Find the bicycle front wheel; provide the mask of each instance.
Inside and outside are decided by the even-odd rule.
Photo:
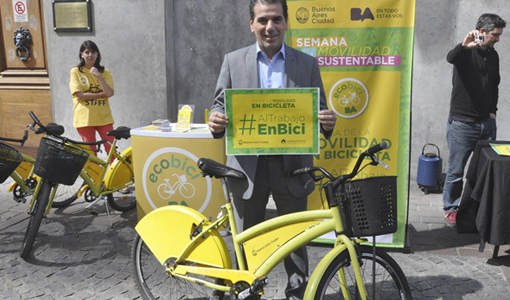
[[[29,222],[27,228],[22,244],[20,255],[23,259],[27,258],[31,251],[34,243],[48,203],[51,190],[52,187],[49,181],[45,179],[41,179],[42,181],[40,184],[42,185],[37,196],[35,200],[34,206],[30,214]]]
[[[52,205],[53,208],[61,208],[65,207],[69,205],[76,200],[77,200],[80,189],[86,184],[83,179],[79,177],[73,185],[66,185],[60,184],[55,194]]]
[[[113,193],[107,195],[107,201],[110,206],[114,209],[118,211],[127,211],[132,209],[136,207],[136,199],[135,188],[134,184],[126,188]]]
[[[224,293],[219,292],[215,293],[213,290],[193,282],[169,276],[165,272],[165,267],[161,265],[143,241],[137,233],[132,250],[132,257],[136,282],[143,299],[208,299],[223,299]]]
[[[389,256],[383,249],[376,248],[375,259],[375,273],[374,271],[372,247],[366,246],[360,246],[360,250],[358,254],[361,272],[369,298],[381,300],[388,299],[412,299],[410,288],[407,280],[403,272],[394,259]],[[348,294],[351,299],[361,299],[358,291],[349,253],[346,249],[336,257],[325,272],[318,286],[314,299],[330,300],[347,299],[344,293]],[[345,276],[345,281],[341,280],[339,276],[343,272]],[[370,297],[375,289],[375,295]]]

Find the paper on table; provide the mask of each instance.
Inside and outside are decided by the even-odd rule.
[[[494,144],[490,143],[491,146],[497,154],[505,156],[510,156],[510,144]]]

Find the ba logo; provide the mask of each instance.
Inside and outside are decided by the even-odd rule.
[[[364,11],[362,14],[362,10],[359,8],[351,8],[351,20],[354,21],[360,21],[361,19],[362,23],[365,19],[371,18],[369,19],[374,20],[374,17],[370,9],[371,8],[366,7]]]
[[[172,147],[158,149],[148,157],[143,168],[142,182],[145,195],[150,205],[155,209],[162,206],[169,205],[179,205],[190,206],[202,213],[210,201],[212,190],[211,177],[202,177],[200,169],[196,165],[198,158],[188,151],[180,148]]]
[[[296,13],[296,20],[301,24],[303,24],[307,22],[309,18],[309,12],[306,8],[302,7],[298,9]]]
[[[362,82],[353,78],[346,78],[337,82],[330,91],[329,100],[330,106],[340,117],[347,118],[353,118],[361,114],[367,107],[369,99],[368,91]]]

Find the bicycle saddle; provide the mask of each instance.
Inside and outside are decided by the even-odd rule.
[[[246,175],[242,172],[217,162],[211,159],[202,158],[197,161],[198,167],[202,170],[205,176],[209,176],[218,178],[231,177],[231,178],[246,179]]]
[[[55,123],[48,123],[45,127],[51,131],[53,133],[60,136],[61,135],[65,132],[65,128],[61,125],[59,125]],[[44,129],[39,127],[39,128],[36,129],[35,133],[38,134],[44,133],[47,131]]]
[[[113,136],[118,139],[129,139],[130,137],[130,132],[131,128],[125,126],[121,126],[113,130],[107,132],[108,137],[109,136]]]

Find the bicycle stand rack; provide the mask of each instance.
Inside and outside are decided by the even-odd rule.
[[[93,206],[98,202],[102,200],[106,208],[106,211],[108,216],[110,227],[113,228],[109,207],[107,200],[107,196],[101,196],[103,197],[99,197],[92,202],[83,209],[88,213],[93,215],[96,216],[99,214],[93,210],[92,209]]]

